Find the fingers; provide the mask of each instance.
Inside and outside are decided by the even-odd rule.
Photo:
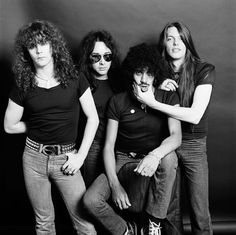
[[[63,174],[69,175],[73,175],[79,170],[77,169],[76,168],[71,166],[69,159],[69,156],[67,156],[67,160],[64,164],[61,169],[63,172]]]
[[[114,203],[120,210],[127,209],[131,206],[131,204],[127,195],[126,193],[121,199],[118,199],[114,201]]]

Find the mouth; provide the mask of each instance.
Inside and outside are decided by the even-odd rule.
[[[147,84],[138,84],[138,85],[140,88],[142,92],[144,92],[148,91],[149,87],[149,85]]]
[[[108,69],[105,67],[103,67],[98,69],[101,71],[106,71]]]
[[[174,48],[173,47],[172,52],[176,53],[182,50],[178,48]]]

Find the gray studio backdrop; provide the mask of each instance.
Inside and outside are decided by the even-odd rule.
[[[10,68],[12,59],[11,52],[13,41],[17,30],[24,24],[36,18],[49,20],[59,26],[69,43],[69,47],[74,55],[82,37],[89,31],[95,29],[105,29],[111,32],[118,44],[123,58],[130,46],[144,41],[155,42],[163,26],[170,21],[179,20],[188,25],[192,32],[195,44],[202,58],[216,65],[217,77],[212,98],[210,112],[208,144],[208,152],[210,175],[210,203],[213,220],[236,221],[236,206],[235,202],[236,194],[236,140],[236,96],[236,51],[235,20],[236,1],[230,0],[110,0],[1,0],[0,5],[0,51],[1,73],[1,122],[7,102],[7,98],[11,84],[12,76]],[[4,143],[8,157],[4,160],[5,166],[11,164],[11,173],[4,176],[3,180],[5,197],[8,204],[8,211],[15,210],[19,212],[29,202],[21,195],[25,195],[20,165],[22,137],[14,137],[1,133],[4,137]]]

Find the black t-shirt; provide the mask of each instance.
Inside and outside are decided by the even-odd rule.
[[[45,144],[65,144],[75,142],[77,135],[77,129],[80,112],[80,106],[79,99],[87,89],[89,85],[85,77],[81,75],[79,79],[74,80],[70,80],[68,85],[65,89],[60,85],[48,89],[37,87],[25,93],[16,88],[13,89],[10,95],[10,99],[19,105],[22,106],[27,113],[29,129],[27,134],[29,138],[37,142]]]
[[[208,131],[208,122],[209,104],[206,110],[199,123],[195,125],[182,121],[182,131],[183,139],[189,139],[202,138],[206,136]],[[206,63],[199,63],[196,68],[194,76],[194,80],[195,88],[200,85],[209,84],[214,85],[215,77],[215,68],[213,65]]]
[[[141,107],[141,103],[136,100],[130,93],[125,92],[113,96],[110,100],[107,113],[107,118],[115,120],[119,122],[117,138],[116,143],[116,149],[123,152],[130,152],[147,153],[158,147],[165,138],[169,135],[168,122],[167,116],[163,113],[156,110],[151,109],[147,107],[143,108]],[[176,92],[170,92],[164,91],[157,89],[155,93],[155,98],[159,101],[168,104],[174,105],[179,104],[179,98]]]
[[[99,125],[95,136],[95,140],[99,141],[103,141],[105,137],[106,127],[107,121],[106,112],[108,104],[109,99],[114,95],[114,92],[112,90],[108,80],[97,80],[97,86],[95,92],[93,92],[93,96],[96,107],[98,113],[99,119]]]

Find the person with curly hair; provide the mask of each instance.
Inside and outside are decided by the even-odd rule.
[[[208,176],[208,167],[206,142],[208,130],[208,108],[210,101],[215,78],[215,66],[201,60],[195,48],[190,30],[182,22],[171,22],[166,25],[161,33],[159,43],[162,55],[164,59],[169,66],[169,79],[164,80],[160,87],[166,90],[177,90],[179,94],[181,107],[174,107],[156,100],[151,92],[143,93],[137,85],[134,93],[140,102],[147,105],[151,108],[164,113],[182,121],[183,140],[181,147],[177,149],[177,153],[180,160],[180,168],[183,173],[188,196],[190,203],[190,217],[192,230],[192,234],[200,235],[210,235],[213,233],[209,209]]]
[[[54,209],[51,192],[51,184],[53,181],[58,188],[67,207],[76,232],[81,235],[96,234],[95,227],[84,217],[80,202],[85,190],[85,184],[80,171],[82,165],[90,147],[98,126],[98,117],[95,106],[88,83],[85,77],[76,70],[62,34],[55,25],[47,21],[40,20],[36,20],[20,28],[16,37],[14,50],[15,52],[15,60],[13,66],[13,70],[15,77],[15,86],[10,93],[9,100],[5,115],[4,124],[5,131],[10,134],[21,133],[26,133],[27,137],[23,157],[23,167],[25,183],[28,195],[34,211],[36,223],[35,229],[38,235],[49,234],[51,235],[56,234]],[[77,152],[75,149],[75,142],[77,135],[77,128],[81,106],[87,118],[83,139]],[[21,118],[26,111],[27,117],[26,122]]]
[[[90,215],[102,225],[113,235],[131,235],[137,233],[137,226],[131,221],[126,222],[124,218],[120,216],[121,211],[131,210],[135,203],[135,195],[134,190],[138,194],[147,192],[141,203],[144,205],[142,209],[144,214],[143,234],[160,234],[160,228],[167,215],[167,211],[171,197],[172,189],[176,175],[177,162],[177,157],[174,151],[181,143],[181,128],[180,121],[173,118],[168,117],[160,112],[152,110],[138,101],[133,94],[133,85],[137,84],[143,92],[152,91],[158,101],[173,105],[179,105],[179,99],[176,92],[169,92],[157,89],[161,72],[159,68],[159,54],[156,48],[150,45],[144,44],[140,44],[130,48],[128,53],[122,64],[123,69],[127,83],[127,91],[114,95],[110,100],[107,112],[108,122],[104,150],[104,154],[105,174],[101,174],[88,189],[85,194],[83,200],[85,207]],[[126,181],[122,180],[119,175],[122,170],[126,165],[130,176]],[[143,184],[136,184],[136,182],[148,179],[148,189],[140,187]],[[127,167],[131,162],[133,167]],[[112,200],[109,204],[110,196]],[[132,187],[131,191],[128,187]]]
[[[100,30],[96,31],[90,31],[81,41],[80,45],[78,65],[79,71],[83,73],[89,81],[95,103],[99,118],[99,126],[89,152],[85,160],[83,174],[86,186],[89,187],[91,184],[100,173],[104,171],[102,153],[102,148],[103,150],[107,122],[106,115],[107,104],[112,95],[121,89],[120,84],[122,84],[119,74],[119,70],[120,64],[119,55],[116,44],[110,33],[104,30]]]

